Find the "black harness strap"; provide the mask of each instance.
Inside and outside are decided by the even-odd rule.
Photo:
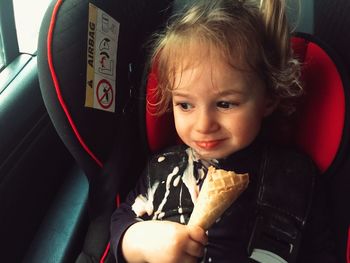
[[[253,260],[264,263],[281,262],[286,262],[291,263],[295,262],[298,254],[298,249],[301,241],[302,231],[310,210],[314,187],[315,182],[316,170],[311,160],[304,155],[293,151],[277,149],[270,147],[266,147],[263,158],[260,175],[260,186],[257,201],[257,214],[253,230],[251,236],[248,248],[248,253]]]

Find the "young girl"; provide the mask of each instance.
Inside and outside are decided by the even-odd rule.
[[[262,132],[262,125],[273,112],[288,114],[294,111],[294,100],[304,92],[299,82],[299,63],[293,58],[290,46],[290,37],[285,14],[285,0],[246,1],[242,0],[210,0],[196,2],[174,20],[158,38],[152,60],[157,66],[159,102],[156,106],[160,115],[170,110],[173,112],[177,134],[184,144],[167,149],[151,158],[137,186],[112,216],[111,243],[114,254],[118,262],[210,262],[334,262],[330,250],[326,225],[322,217],[318,218],[318,225],[305,228],[305,222],[310,221],[310,202],[313,192],[315,170],[308,158],[297,152],[266,144]],[[248,173],[250,178],[249,186],[214,225],[206,232],[199,227],[186,226],[209,165],[239,173]],[[317,239],[318,245],[311,244],[312,239]],[[303,244],[309,245],[306,251]]]

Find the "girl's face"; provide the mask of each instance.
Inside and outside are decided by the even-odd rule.
[[[226,62],[219,59],[203,59],[201,62],[180,72],[175,75],[175,87],[172,94],[173,109],[176,129],[178,134],[182,141],[193,149],[204,159],[219,159],[227,156],[248,146],[255,138],[259,132],[263,118],[273,111],[274,104],[265,93],[265,88],[262,81],[255,74],[244,71],[237,70],[229,66]]]

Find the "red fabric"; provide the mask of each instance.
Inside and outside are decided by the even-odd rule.
[[[110,248],[110,244],[109,242],[103,254],[101,260],[100,258],[100,263],[104,263],[108,255]]]
[[[49,27],[47,42],[47,55],[49,67],[52,78],[57,96],[58,99],[61,106],[74,133],[79,142],[83,148],[91,157],[97,164],[98,166],[103,167],[102,163],[94,154],[86,144],[83,139],[78,130],[75,124],[67,106],[62,95],[60,86],[57,75],[55,69],[52,54],[52,42],[55,25],[58,11],[63,1],[62,0],[58,0],[55,5],[52,15]]]
[[[304,39],[306,38],[297,37],[293,37],[291,41],[292,48],[295,56],[300,60],[298,61],[305,61],[305,58],[308,47],[308,41]]]
[[[174,124],[173,117],[172,113],[168,113],[160,116],[156,115],[156,109],[153,105],[157,102],[156,90],[157,86],[157,79],[153,68],[151,73],[149,74],[146,93],[146,126],[147,136],[149,147],[152,152],[155,152],[165,147],[176,143],[176,139],[177,137]]]
[[[296,138],[296,143],[306,152],[311,156],[319,168],[321,172],[326,171],[336,156],[341,141],[345,118],[345,96],[341,78],[334,63],[324,50],[317,45],[310,42],[305,55],[304,68],[302,74],[306,89],[306,96],[305,101],[301,109],[301,113],[298,120]]]

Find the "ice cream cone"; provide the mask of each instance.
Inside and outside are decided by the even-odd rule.
[[[249,182],[249,178],[248,174],[237,174],[232,171],[227,171],[219,169],[218,170],[211,166],[209,167],[207,176],[203,183],[202,188],[196,201],[193,212],[192,213],[188,225],[195,225],[199,226],[207,231],[210,227],[238,197],[246,188]]]

